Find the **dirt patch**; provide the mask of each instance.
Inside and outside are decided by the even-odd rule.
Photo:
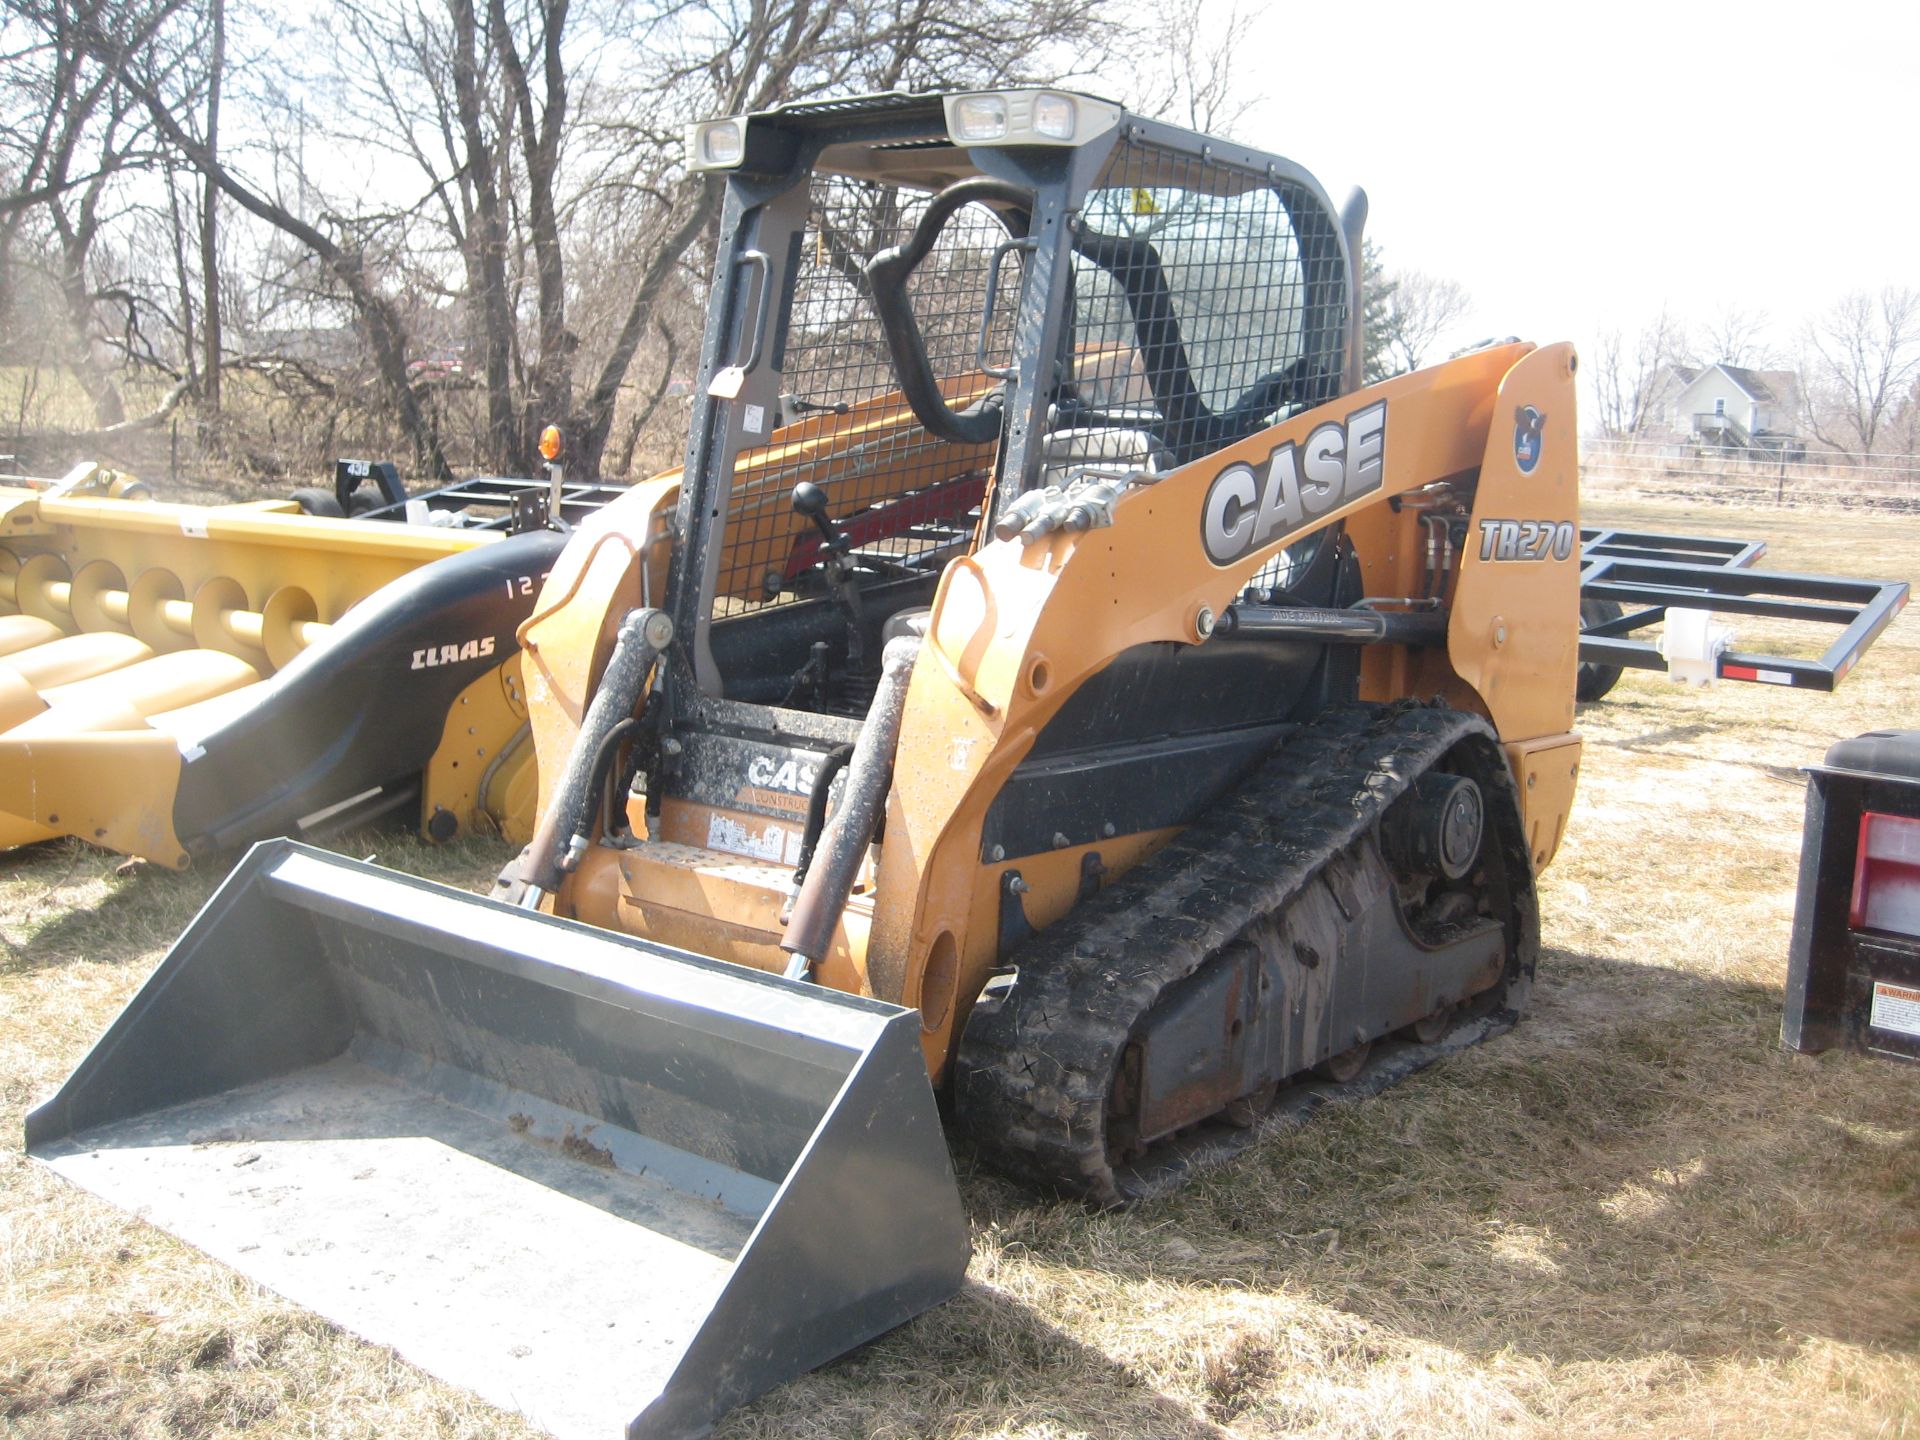
[[[582,1162],[604,1168],[612,1168],[614,1164],[611,1150],[595,1143],[584,1134],[578,1133],[570,1124],[559,1142],[559,1147],[563,1153]]]

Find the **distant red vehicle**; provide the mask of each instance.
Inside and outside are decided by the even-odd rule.
[[[405,369],[409,384],[418,387],[446,386],[463,384],[467,381],[463,353],[457,350],[444,350],[410,361]]]

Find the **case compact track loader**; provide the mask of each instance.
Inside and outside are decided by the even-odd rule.
[[[1355,279],[1364,201],[1338,209],[1299,166],[1057,91],[1017,91],[803,103],[695,128],[691,163],[728,176],[716,274],[684,471],[634,487],[579,524],[521,631],[542,822],[487,900],[278,843],[255,850],[60,1094],[29,1118],[32,1152],[306,1303],[566,1435],[697,1435],[728,1406],[878,1333],[959,1286],[968,1244],[933,1099],[990,1163],[1041,1186],[1119,1204],[1234,1144],[1300,1085],[1369,1084],[1500,1026],[1525,1006],[1539,939],[1533,880],[1560,843],[1581,761],[1573,720],[1580,570],[1572,348],[1507,343],[1365,387]]]

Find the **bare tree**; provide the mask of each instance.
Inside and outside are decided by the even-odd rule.
[[[1888,287],[1875,294],[1857,291],[1844,297],[1808,326],[1803,337],[1803,392],[1808,430],[1820,441],[1839,450],[1871,455],[1893,449],[1912,449],[1908,427],[1898,422],[1907,418],[1920,377],[1920,291],[1905,287]]]
[[[367,58],[344,113],[376,117],[351,134],[357,144],[387,143],[420,170],[420,215],[435,217],[465,273],[461,293],[487,396],[486,452],[494,465],[529,465],[540,428],[554,422],[566,429],[574,464],[599,469],[623,402],[651,412],[670,376],[629,386],[644,337],[658,335],[664,307],[696,277],[695,248],[717,218],[719,185],[680,172],[682,127],[689,118],[756,110],[824,91],[996,82],[1029,77],[1062,43],[1091,44],[1111,29],[1092,0],[982,0],[962,14],[927,0],[889,0],[851,7],[826,0],[738,3],[730,0],[593,8],[589,0],[445,0],[446,15],[395,0],[342,0],[351,39]],[[571,57],[610,50],[634,65],[618,86],[599,84],[593,65]],[[691,336],[653,346],[667,366]]]
[[[1682,325],[1664,308],[1635,334],[1625,336],[1618,328],[1600,332],[1588,365],[1597,400],[1599,434],[1620,439],[1637,435],[1657,420],[1661,403],[1669,397],[1673,367],[1691,362],[1691,351]]]
[[[1459,282],[1416,270],[1391,273],[1381,340],[1390,374],[1416,370],[1429,358],[1435,344],[1469,315],[1472,307],[1470,295]]]
[[[145,49],[96,23],[84,28],[81,42],[90,53],[112,69],[122,85],[144,106],[157,132],[230,200],[308,250],[344,288],[359,315],[378,375],[413,449],[416,468],[441,479],[452,476],[438,437],[407,380],[407,331],[399,307],[382,291],[365,247],[350,229],[330,233],[310,223],[207,147],[203,137],[193,133],[156,75],[147,66]]]
[[[832,92],[1047,82],[1099,66],[1136,17],[1094,0],[658,0],[326,0],[307,18],[288,19],[267,0],[0,0],[0,17],[34,30],[33,67],[0,66],[0,287],[17,241],[54,275],[61,207],[89,223],[70,226],[80,251],[144,257],[139,275],[92,272],[67,310],[115,333],[103,375],[137,349],[210,410],[221,402],[219,376],[251,369],[248,394],[271,385],[322,411],[308,444],[333,444],[336,432],[410,446],[417,473],[448,476],[456,440],[462,456],[502,469],[529,466],[543,424],[566,427],[575,466],[593,473],[608,450],[624,466],[699,334],[697,303],[718,211],[718,182],[683,170],[685,122]],[[1217,128],[1239,113],[1222,69],[1247,36],[1246,0],[1234,0],[1223,29],[1184,53],[1183,118]],[[248,448],[245,407],[228,390],[222,441],[279,469],[285,462]],[[152,180],[116,190],[133,166],[152,166]],[[103,398],[96,423],[118,423]]]
[[[1259,9],[1245,0],[1197,0],[1191,4],[1149,8],[1146,22],[1130,42],[1129,72],[1137,78],[1128,102],[1133,109],[1203,133],[1246,139],[1239,133],[1265,96],[1262,90],[1248,80],[1244,71],[1255,52],[1251,43]]]
[[[133,272],[134,243],[105,247],[102,239],[115,230],[136,230],[130,178],[157,166],[161,149],[137,102],[110,71],[90,58],[79,36],[103,22],[105,0],[0,0],[0,23],[18,48],[0,68],[0,168],[12,184],[0,203],[0,321],[9,321],[22,282],[39,283],[58,295],[65,364],[90,398],[95,433],[156,424],[181,398],[175,394],[162,410],[129,420],[122,388],[127,369],[157,366],[178,377],[156,343],[172,322],[156,323],[154,297]],[[110,12],[113,25],[149,43],[152,65],[189,96],[204,82],[205,70],[194,50],[151,44],[167,7],[135,0]]]
[[[1747,368],[1768,368],[1774,365],[1777,357],[1769,341],[1770,321],[1766,311],[1731,304],[1722,306],[1696,328],[1693,349],[1706,363],[1724,363]]]
[[[1388,340],[1396,282],[1386,270],[1381,246],[1370,236],[1363,239],[1360,283],[1364,354],[1364,379],[1369,385],[1389,377],[1394,372],[1388,350]]]

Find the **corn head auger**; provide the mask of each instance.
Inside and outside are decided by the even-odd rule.
[[[408,498],[390,464],[341,461],[333,491],[296,491],[294,500],[198,506],[157,502],[144,484],[83,464],[59,480],[0,482],[0,849],[66,834],[176,868],[277,833],[314,833],[398,809],[413,811],[422,832],[443,841],[476,826],[525,838],[533,828],[534,778],[516,632],[565,541],[539,503],[516,522],[514,507],[546,493],[535,481],[480,480]],[[576,518],[607,498],[602,487],[570,487],[562,511]]]
[[[1362,384],[1355,275],[1365,200],[1338,209],[1298,165],[1056,91],[802,103],[694,128],[692,165],[728,176],[714,283],[683,472],[634,486],[579,522],[518,634],[542,818],[526,851],[481,899],[276,841],[253,851],[62,1090],[28,1119],[32,1153],[356,1331],[567,1436],[697,1436],[726,1408],[893,1326],[961,1284],[968,1242],[933,1094],[986,1162],[1040,1186],[1115,1205],[1157,1191],[1313,1096],[1361,1092],[1506,1026],[1525,1008],[1540,940],[1534,881],[1559,846],[1581,762],[1574,712],[1582,563],[1616,575],[1620,600],[1753,596],[1773,581],[1747,568],[1580,553],[1573,348],[1505,342],[1372,386]],[[1821,611],[1858,652],[1905,597],[1896,585]],[[1642,664],[1626,613],[1603,659]]]

